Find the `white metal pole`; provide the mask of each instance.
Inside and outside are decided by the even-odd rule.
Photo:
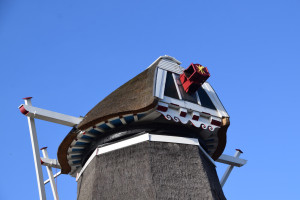
[[[43,178],[43,174],[40,159],[40,154],[38,146],[37,136],[34,118],[28,116],[27,118],[28,120],[30,135],[33,153],[34,161],[36,172],[40,200],[46,200],[45,187],[44,188]],[[31,102],[31,97],[26,97],[28,98],[24,98],[25,102],[25,105],[32,105]]]
[[[57,188],[55,183],[53,174],[52,169],[51,167],[47,166],[46,167],[47,171],[50,182],[53,195],[55,200],[59,200],[58,194],[57,192]],[[47,147],[42,147],[44,148],[41,148],[43,155],[45,158],[49,158],[47,150]]]
[[[60,171],[53,176],[55,178],[59,176],[60,174],[61,176],[61,171]],[[50,183],[50,179],[48,179],[45,181],[44,182],[45,186],[49,181]]]
[[[231,172],[234,166],[233,165],[229,165],[222,178],[220,182],[221,186],[223,187]],[[235,158],[239,158],[240,154],[243,153],[240,149],[236,149],[236,152],[234,156]]]

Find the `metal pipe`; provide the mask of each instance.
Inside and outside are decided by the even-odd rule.
[[[53,176],[55,178],[59,176],[60,174],[61,176],[61,171],[60,171]],[[50,179],[48,179],[45,181],[44,182],[45,186],[49,181],[50,183]]]
[[[55,183],[53,174],[52,169],[51,167],[47,166],[46,167],[47,171],[50,181],[52,192],[55,200],[59,200],[58,194],[57,192],[57,188]],[[45,148],[41,148],[43,155],[45,158],[49,158],[47,150],[47,147],[43,147]]]
[[[236,167],[240,167],[244,166],[247,162],[247,160],[239,158],[235,158],[235,157],[224,154],[222,154],[216,161],[221,163],[231,165]]]
[[[27,116],[29,128],[30,135],[32,147],[33,154],[35,167],[37,180],[38,188],[39,192],[39,196],[40,200],[46,200],[45,187],[44,188],[43,178],[43,174],[40,159],[40,154],[38,146],[37,134],[36,131],[35,122],[34,118]],[[26,97],[28,98],[24,98],[25,104],[25,105],[32,106],[31,101],[31,97]]]
[[[35,107],[34,108],[31,104],[29,105],[25,104],[24,106],[23,104],[19,106],[20,111],[27,116],[34,118],[43,120],[47,121],[64,125],[73,127],[80,123],[81,122],[83,118],[81,117],[74,117],[72,116],[59,113],[48,110],[43,109]]]

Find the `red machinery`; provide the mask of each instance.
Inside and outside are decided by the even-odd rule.
[[[195,64],[191,63],[189,67],[180,75],[180,80],[182,84],[185,91],[186,92],[190,94],[192,94],[197,91],[206,80],[210,77],[210,73],[208,71],[207,67],[205,67],[199,64]]]

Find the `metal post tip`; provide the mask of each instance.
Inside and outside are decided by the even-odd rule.
[[[27,100],[33,98],[31,97],[26,97],[24,98],[21,99]]]
[[[243,151],[239,149],[236,149],[236,151],[240,151],[238,152],[243,153]]]

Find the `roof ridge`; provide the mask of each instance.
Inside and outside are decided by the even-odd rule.
[[[156,65],[163,59],[171,60],[172,61],[179,65],[182,63],[173,57],[166,55],[163,56],[161,56],[154,61],[148,68],[152,67],[152,66]]]

